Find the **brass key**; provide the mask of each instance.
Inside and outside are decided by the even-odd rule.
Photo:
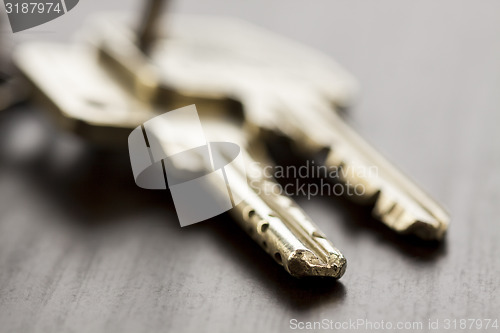
[[[156,41],[149,54],[141,52],[132,32],[121,19],[106,16],[87,31],[87,38],[100,52],[101,60],[119,76],[133,83],[137,96],[147,101],[168,105],[172,104],[171,91],[179,91],[189,100],[190,96],[205,97],[222,96],[240,102],[243,106],[247,121],[259,129],[284,135],[293,141],[297,155],[307,159],[327,150],[327,158],[322,162],[325,166],[338,168],[339,179],[351,188],[362,186],[364,190],[362,194],[349,197],[361,203],[373,205],[373,216],[397,232],[414,234],[423,239],[441,239],[447,229],[449,218],[443,208],[360,137],[337,113],[337,106],[346,106],[356,90],[356,85],[352,77],[331,60],[317,52],[236,20],[170,16],[171,27],[168,36]],[[356,170],[377,170],[361,177]]]
[[[47,43],[34,43],[19,47],[15,56],[17,65],[32,84],[39,96],[56,114],[65,127],[99,144],[124,146],[130,132],[139,125],[162,113],[165,109],[141,101],[132,94],[110,75],[106,67],[96,59],[95,55],[89,48],[76,45],[72,47]],[[253,187],[249,185],[243,169],[228,162],[226,169],[234,202],[240,202],[230,212],[243,229],[268,253],[294,277],[321,276],[339,278],[345,273],[346,259],[327,239],[295,202],[286,196],[266,190],[275,183],[272,179],[249,174]],[[245,156],[245,167],[257,164],[266,165],[266,157],[259,141],[251,142],[255,137],[251,129],[243,131],[239,120],[237,104],[224,97],[198,98],[197,103],[202,111],[200,115],[206,117],[204,129],[212,141],[227,140],[239,144]],[[175,147],[185,144],[192,129],[188,123],[180,121],[173,127],[168,127],[172,140],[159,140],[166,154]],[[179,169],[180,173],[193,167],[199,170],[210,167],[200,162],[200,167],[195,162]],[[185,96],[172,90],[170,96],[175,100],[174,104],[183,103]],[[225,158],[225,150],[215,147],[212,154]],[[226,188],[214,184],[211,188],[213,193],[224,192]],[[160,139],[167,128],[161,127],[156,130]]]

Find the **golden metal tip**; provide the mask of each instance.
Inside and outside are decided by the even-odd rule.
[[[300,278],[303,277],[331,277],[337,279],[341,278],[345,272],[347,266],[347,262],[344,256],[340,253],[331,255],[328,259],[328,261],[324,261],[310,251],[304,250],[297,250],[292,253],[288,259],[287,269],[292,276]]]
[[[427,241],[431,241],[435,240],[438,241],[443,239],[448,227],[448,221],[443,221],[435,220],[431,222],[421,221],[416,221],[407,228],[406,233],[409,234],[414,235],[423,240]]]

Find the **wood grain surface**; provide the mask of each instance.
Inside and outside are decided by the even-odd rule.
[[[316,1],[308,3],[298,1],[254,2],[207,1],[197,4],[194,0],[174,3],[174,11],[238,16],[320,49],[334,57],[358,78],[362,89],[359,100],[345,115],[358,131],[449,209],[452,219],[446,240],[441,244],[425,244],[395,235],[371,218],[369,212],[338,198],[297,198],[307,212],[348,259],[347,273],[338,283],[292,279],[226,216],[180,229],[169,193],[144,190],[135,186],[126,153],[101,151],[56,128],[38,106],[27,103],[0,114],[0,332],[289,332],[291,319],[306,321],[333,320],[422,321],[426,332],[428,319],[500,318],[500,38],[500,1]],[[105,9],[134,9],[133,1],[110,1],[102,5],[96,0],[83,1],[71,13],[73,18],[63,17],[38,30],[18,35],[16,42],[32,39],[67,39],[88,14]]]

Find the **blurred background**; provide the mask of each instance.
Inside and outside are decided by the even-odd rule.
[[[40,106],[28,102],[0,112],[0,332],[126,332],[149,331],[189,332],[208,331],[288,331],[290,319],[313,321],[325,318],[338,321],[350,319],[424,321],[429,319],[498,318],[500,262],[499,228],[500,172],[500,3],[496,1],[315,1],[311,3],[291,0],[239,2],[224,0],[172,1],[170,12],[238,17],[326,52],[357,78],[361,88],[359,97],[346,113],[349,122],[369,141],[448,209],[452,218],[446,241],[440,244],[423,243],[391,233],[370,217],[369,210],[362,210],[340,198],[296,198],[312,218],[348,259],[348,270],[339,283],[300,281],[290,277],[225,216],[180,229],[169,193],[144,190],[135,186],[126,152],[103,151],[56,127]],[[44,25],[12,35],[1,7],[0,47],[4,55],[21,43],[38,40],[68,41],[92,14],[115,10],[137,16],[142,4],[129,0],[82,0],[71,12]]]

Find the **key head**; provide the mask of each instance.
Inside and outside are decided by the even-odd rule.
[[[31,43],[20,46],[16,51],[14,58],[17,67],[33,87],[35,98],[45,105],[62,127],[75,133],[94,143],[111,148],[116,147],[125,148],[129,132],[147,120],[168,110],[191,104],[197,104],[207,117],[220,117],[222,112],[231,110],[231,119],[236,123],[242,123],[241,104],[222,95],[198,96],[190,96],[174,90],[165,91],[169,97],[169,108],[150,104],[133,94],[128,88],[130,82],[111,75],[103,62],[99,60],[95,50],[85,45],[76,44],[71,46],[52,43]]]
[[[83,32],[89,42],[96,46],[108,66],[131,81],[142,82],[143,87],[151,86],[160,96],[168,95],[165,91],[173,90],[185,92],[191,96],[218,95],[229,96],[246,104],[257,95],[264,95],[268,85],[279,86],[284,82],[293,82],[313,91],[333,105],[346,106],[351,102],[357,90],[357,85],[353,77],[330,58],[310,48],[237,19],[184,16],[172,16],[168,18],[169,26],[163,29],[168,34],[157,39],[146,56],[140,49],[137,38],[130,26],[118,17],[105,16],[97,19]]]
[[[141,51],[136,34],[118,17],[103,16],[85,28],[82,34],[98,50],[97,57],[90,48],[82,46],[67,47],[41,43],[25,45],[18,49],[15,56],[17,65],[46,102],[55,110],[61,123],[70,129],[101,144],[115,144],[122,141],[127,132],[156,113],[154,104],[162,105],[162,109],[173,109],[190,104],[197,104],[203,112],[215,115],[233,116],[241,120],[243,108],[261,109],[258,104],[262,103],[263,112],[250,112],[247,117],[253,117],[256,122],[271,124],[280,120],[267,112],[267,91],[280,86],[282,82],[298,82],[314,90],[318,95],[326,98],[333,104],[344,105],[350,100],[356,89],[356,84],[352,77],[335,63],[320,53],[241,21],[232,19],[175,16],[169,19],[168,35],[151,46],[150,58]]]
[[[17,49],[14,58],[17,66],[23,74],[32,85],[36,99],[46,106],[56,118],[57,122],[65,128],[99,144],[113,144],[127,137],[129,130],[153,115],[153,109],[137,100],[104,72],[89,49],[76,46],[72,47],[50,43],[32,43],[23,45]]]

